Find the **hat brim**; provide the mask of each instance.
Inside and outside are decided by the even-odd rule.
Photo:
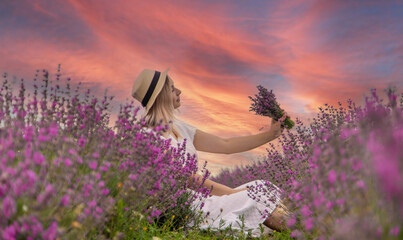
[[[157,97],[161,91],[166,81],[167,73],[168,75],[169,68],[163,72],[162,71],[157,84],[152,95],[149,100],[146,106],[146,115],[154,103]]]

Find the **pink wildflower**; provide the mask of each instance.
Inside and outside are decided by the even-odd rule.
[[[310,217],[310,218],[305,219],[305,229],[309,231],[310,230],[313,228],[313,218]]]
[[[335,172],[333,169],[329,172],[328,177],[328,181],[332,184],[334,184],[336,180],[337,177]]]
[[[89,167],[93,170],[95,170],[97,167],[97,163],[95,160],[89,163]]]
[[[9,218],[14,215],[16,211],[16,207],[14,199],[13,200],[10,196],[6,196],[3,200],[2,206],[3,210],[3,215],[7,218],[5,219]]]

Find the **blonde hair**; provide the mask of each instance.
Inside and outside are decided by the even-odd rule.
[[[151,107],[148,112],[145,116],[146,124],[150,127],[155,127],[159,124],[165,124],[169,126],[168,133],[172,133],[179,138],[181,135],[174,125],[173,126],[173,121],[176,120],[175,111],[174,106],[172,100],[172,92],[170,88],[170,78],[167,74],[166,80],[163,87],[161,91],[157,97],[154,103]]]

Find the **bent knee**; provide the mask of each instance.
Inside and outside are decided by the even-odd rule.
[[[270,217],[282,222],[286,222],[289,218],[290,217],[290,213],[287,207],[280,201],[280,202],[277,206],[273,211]]]

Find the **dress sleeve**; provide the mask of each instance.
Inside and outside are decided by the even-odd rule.
[[[193,142],[194,138],[197,128],[194,126],[187,123],[183,121],[180,121],[182,126],[183,126],[183,128],[186,132],[189,137],[190,137],[192,142]]]

